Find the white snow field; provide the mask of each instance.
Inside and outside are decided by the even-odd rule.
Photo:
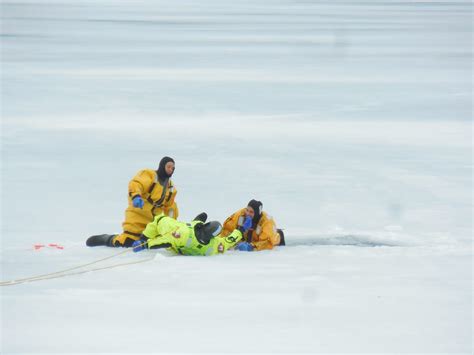
[[[6,281],[65,270],[115,256],[73,271],[74,275],[1,287],[1,354],[170,353],[256,353],[471,354],[473,350],[472,307],[472,2],[464,1],[242,0],[149,1],[117,0],[3,0],[1,6],[1,202],[1,281]],[[233,251],[213,257],[177,257],[164,250],[138,253],[107,247],[87,248],[84,242],[89,235],[120,232],[126,204],[128,180],[141,168],[155,168],[165,154],[176,159],[175,181],[181,220],[188,221],[203,210],[219,222],[256,197],[285,231],[288,246],[252,253]],[[77,273],[137,261],[141,263]]]

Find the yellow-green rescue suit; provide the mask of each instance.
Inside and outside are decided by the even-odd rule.
[[[186,255],[200,255],[204,256],[222,253],[235,246],[242,238],[242,232],[236,229],[224,238],[216,237],[221,231],[222,227],[219,222],[212,222],[204,223],[198,220],[195,220],[189,223],[181,222],[162,214],[161,216],[156,216],[153,222],[149,223],[143,233],[143,235],[146,239],[148,249],[165,248],[179,254]]]

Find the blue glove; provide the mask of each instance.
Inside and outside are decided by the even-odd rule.
[[[237,245],[237,249],[240,251],[253,251],[254,248],[253,247],[250,243],[246,242],[242,242]]]
[[[132,199],[133,207],[142,209],[144,205],[144,202],[140,195],[137,195]]]
[[[147,240],[141,239],[137,240],[132,243],[133,252],[138,252],[143,250],[147,248],[146,246],[147,244]]]
[[[246,232],[247,231],[251,228],[252,224],[252,218],[250,216],[246,216],[246,217],[241,227],[240,228],[242,233]]]

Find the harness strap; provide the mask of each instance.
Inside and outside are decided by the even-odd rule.
[[[149,192],[150,196],[156,184],[156,182],[153,182],[149,189],[148,194]]]
[[[170,201],[170,200],[172,196],[173,190],[173,186],[171,182],[170,181],[169,192],[168,196],[166,200],[167,202]]]
[[[165,199],[168,186],[169,179],[166,179],[163,184],[163,188],[162,193],[160,197],[157,201],[153,201],[153,200],[151,197],[152,191],[155,186],[156,186],[156,182],[153,183],[149,191],[149,196],[147,199],[148,202],[154,207],[161,207],[163,202]]]

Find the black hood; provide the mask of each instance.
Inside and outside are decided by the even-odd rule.
[[[196,238],[199,242],[199,243],[207,245],[210,241],[213,238],[220,234],[222,228],[221,224],[217,221],[212,221],[204,224],[205,223],[199,223],[195,225],[194,230]]]
[[[161,159],[157,172],[158,177],[160,181],[165,181],[165,180],[170,178],[172,175],[168,175],[165,170],[165,166],[168,162],[172,162],[175,163],[173,159],[167,156],[166,156]]]
[[[249,201],[248,206],[252,207],[252,208],[254,211],[254,216],[252,220],[252,224],[254,228],[258,223],[260,219],[262,214],[263,204],[261,201],[258,201],[253,199]]]

